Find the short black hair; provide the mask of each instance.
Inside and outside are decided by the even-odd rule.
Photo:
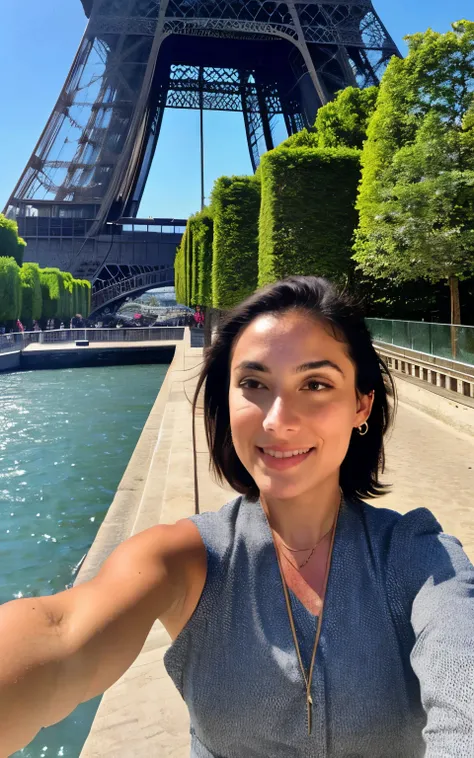
[[[384,437],[394,418],[396,402],[394,382],[386,365],[376,351],[360,304],[348,294],[340,291],[328,280],[313,276],[293,276],[260,289],[225,315],[218,327],[213,342],[205,351],[205,357],[193,401],[193,414],[195,414],[198,396],[204,384],[204,424],[211,459],[210,465],[219,482],[227,481],[233,489],[254,501],[260,496],[257,485],[238,457],[232,442],[228,396],[230,381],[230,368],[232,349],[239,334],[256,318],[264,313],[279,314],[294,310],[301,311],[331,327],[335,338],[345,342],[356,370],[356,389],[365,396],[374,390],[374,398],[367,435],[362,436],[354,429],[347,453],[340,470],[340,485],[346,497],[377,497],[386,493],[388,486],[381,483],[379,478],[385,467]]]

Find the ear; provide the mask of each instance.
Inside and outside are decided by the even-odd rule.
[[[357,410],[355,419],[354,428],[358,428],[360,426],[369,419],[372,410],[375,394],[372,390],[369,394],[364,394],[357,392]]]

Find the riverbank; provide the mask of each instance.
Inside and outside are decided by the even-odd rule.
[[[94,576],[101,564],[119,542],[131,535],[158,523],[170,523],[193,514],[195,508],[191,424],[191,402],[202,357],[202,349],[190,347],[190,331],[186,329],[185,340],[177,345],[173,361],[112,505],[77,580],[84,581]],[[397,379],[401,398],[397,423],[387,445],[388,468],[383,481],[394,483],[393,490],[377,503],[404,513],[418,507],[428,507],[433,511],[445,529],[462,540],[470,558],[474,561],[474,509],[472,505],[474,474],[470,462],[474,460],[474,438],[434,418],[410,404],[404,379]],[[139,758],[189,758],[189,719],[187,709],[164,669],[163,657],[171,639],[158,621],[154,626],[137,660],[118,682],[104,695],[90,734],[80,758]],[[208,455],[201,414],[198,410],[197,425],[197,467],[201,511],[217,510],[235,494],[215,484],[208,474]],[[430,391],[420,387],[415,401],[420,406],[422,394],[429,411]]]
[[[145,364],[169,364],[173,358],[175,345],[183,339],[184,327],[149,327],[151,328],[93,329],[72,329],[52,330],[44,332],[27,332],[1,336],[0,349],[0,373],[21,370],[35,370]]]

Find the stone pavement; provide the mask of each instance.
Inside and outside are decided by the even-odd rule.
[[[113,546],[128,535],[158,523],[171,523],[194,512],[194,497],[190,401],[202,358],[202,350],[190,348],[188,334],[183,345],[178,345],[174,361],[119,489],[117,501],[112,506],[81,573],[82,582],[95,572]],[[379,500],[378,504],[404,513],[419,506],[426,506],[433,511],[445,529],[460,538],[473,561],[474,557],[474,437],[461,432],[405,403],[400,403],[396,425],[387,447],[388,465],[385,480],[394,483],[392,492]],[[81,758],[187,758],[189,754],[189,722],[187,710],[164,668],[163,657],[170,640],[162,625],[156,622],[139,657],[128,671],[104,696]],[[198,475],[201,510],[215,510],[233,497],[231,489],[222,489],[209,478],[208,457],[201,417],[197,418]]]

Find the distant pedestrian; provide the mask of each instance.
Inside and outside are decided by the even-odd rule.
[[[19,332],[24,332],[24,327],[22,323],[19,319],[17,319],[16,324],[16,330]]]
[[[203,328],[204,322],[204,314],[201,309],[200,306],[196,306],[196,309],[193,317],[196,328]]]
[[[71,320],[71,327],[69,327],[73,329],[80,328],[84,328],[85,324],[84,320],[81,314],[77,313]]]

